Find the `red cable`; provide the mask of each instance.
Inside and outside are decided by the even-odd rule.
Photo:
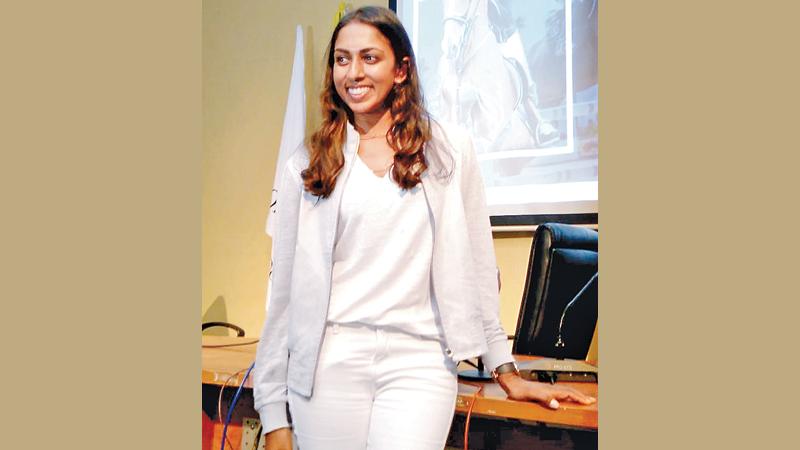
[[[484,384],[472,383],[464,381],[459,381],[459,383],[479,388],[472,396],[472,399],[469,406],[467,413],[465,425],[464,438],[464,450],[468,450],[468,434],[471,416],[471,414],[477,400],[477,397],[482,394],[484,388]]]

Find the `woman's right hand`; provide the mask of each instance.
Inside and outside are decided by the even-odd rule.
[[[285,427],[273,430],[265,435],[265,450],[292,450],[292,433],[290,427]]]

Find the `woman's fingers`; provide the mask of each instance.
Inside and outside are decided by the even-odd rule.
[[[560,406],[560,401],[569,401],[585,405],[589,405],[595,403],[596,399],[577,390],[571,387],[560,385],[551,385],[546,383],[526,381],[521,382],[522,386],[519,386],[510,393],[509,397],[518,400],[536,401],[549,408],[557,410]]]
[[[596,399],[573,388],[564,386],[552,385],[540,385],[532,388],[529,392],[531,400],[537,401],[552,409],[556,409],[560,406],[558,401],[571,401],[585,405],[589,405],[595,403]]]
[[[528,382],[528,388],[525,397],[520,400],[531,400],[536,401],[548,406],[551,401],[555,400],[553,396],[549,386],[543,383],[533,382]]]
[[[569,400],[586,405],[595,403],[596,399],[595,398],[582,393],[572,388],[566,387],[561,387],[555,395],[557,399],[564,400]]]

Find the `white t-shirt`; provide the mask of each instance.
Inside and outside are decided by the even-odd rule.
[[[431,297],[430,273],[433,244],[433,223],[421,184],[409,190],[402,190],[391,178],[391,169],[382,177],[377,177],[356,154],[353,167],[343,191],[334,250],[332,284],[328,321],[336,323],[356,323],[394,328],[407,332],[441,340],[443,335],[436,306]]]

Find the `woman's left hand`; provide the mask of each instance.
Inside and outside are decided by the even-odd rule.
[[[499,374],[498,382],[507,394],[509,399],[525,401],[536,401],[552,409],[558,409],[561,401],[567,400],[585,405],[589,405],[596,402],[595,398],[582,393],[573,388],[561,385],[529,381],[522,378],[515,373]]]

